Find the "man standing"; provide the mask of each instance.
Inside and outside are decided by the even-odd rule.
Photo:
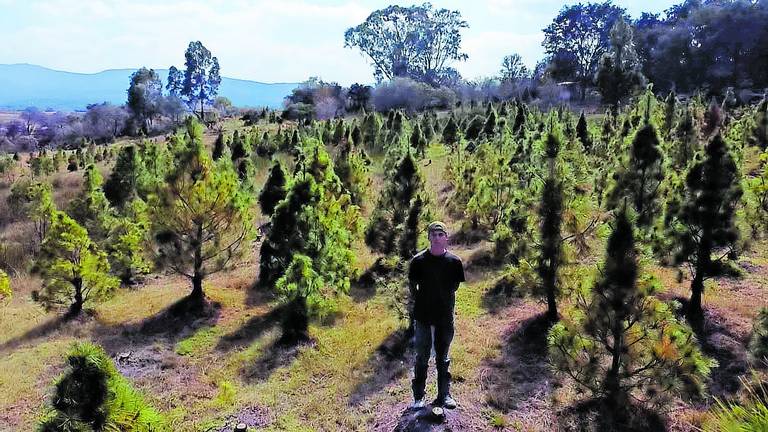
[[[410,407],[417,409],[425,406],[425,390],[429,359],[433,343],[436,356],[436,367],[438,374],[438,395],[432,405],[453,409],[457,404],[450,394],[449,349],[454,333],[454,315],[455,293],[460,283],[465,281],[462,260],[457,256],[447,251],[448,233],[445,223],[434,221],[428,227],[428,236],[430,247],[416,254],[409,263],[409,286],[413,303],[412,317],[415,337],[416,358],[412,383],[414,402]]]

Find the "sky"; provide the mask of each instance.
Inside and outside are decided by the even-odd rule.
[[[392,4],[408,6],[422,1],[330,0],[0,0],[0,64],[28,63],[71,72],[94,73],[109,69],[148,67],[153,68],[183,67],[185,50],[190,41],[199,40],[218,58],[223,76],[265,82],[301,82],[312,76],[346,85],[356,82],[373,83],[373,70],[368,61],[357,49],[344,48],[344,30],[364,22],[369,13]],[[472,79],[497,75],[503,56],[517,52],[530,68],[544,55],[542,29],[552,21],[564,5],[577,2],[541,0],[434,0],[433,7],[459,11],[470,27],[462,30],[462,49],[470,58],[454,65],[465,78]],[[659,0],[614,0],[614,4],[624,7],[634,19],[644,12],[661,12],[681,1]]]

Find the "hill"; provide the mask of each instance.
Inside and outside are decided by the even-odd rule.
[[[30,106],[36,106],[40,108],[67,111],[84,110],[88,104],[106,101],[115,104],[121,104],[125,102],[130,75],[137,69],[114,69],[92,74],[74,73],[54,70],[32,64],[0,64],[0,109],[20,110]],[[284,96],[297,86],[297,83],[267,83],[222,77],[219,94],[228,98],[237,106],[243,107],[254,106],[264,106],[277,107],[281,105]],[[168,69],[158,69],[157,72],[165,84],[168,73]]]

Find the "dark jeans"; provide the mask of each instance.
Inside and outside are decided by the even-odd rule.
[[[434,347],[436,355],[436,367],[438,375],[438,398],[447,396],[450,392],[450,384],[451,376],[449,372],[450,361],[449,356],[449,350],[454,334],[454,324],[452,318],[446,322],[430,325],[414,320],[414,332],[416,357],[412,385],[413,394],[415,399],[422,399],[425,395],[425,390],[428,367],[428,362],[430,357],[433,344],[432,328],[434,328]]]

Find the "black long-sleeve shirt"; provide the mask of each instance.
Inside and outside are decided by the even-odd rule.
[[[426,324],[434,324],[452,319],[455,305],[455,293],[460,283],[465,281],[464,269],[461,259],[453,253],[447,251],[441,255],[433,255],[428,248],[416,254],[410,261],[408,273],[409,284],[412,289],[411,295],[414,301],[413,319]]]

